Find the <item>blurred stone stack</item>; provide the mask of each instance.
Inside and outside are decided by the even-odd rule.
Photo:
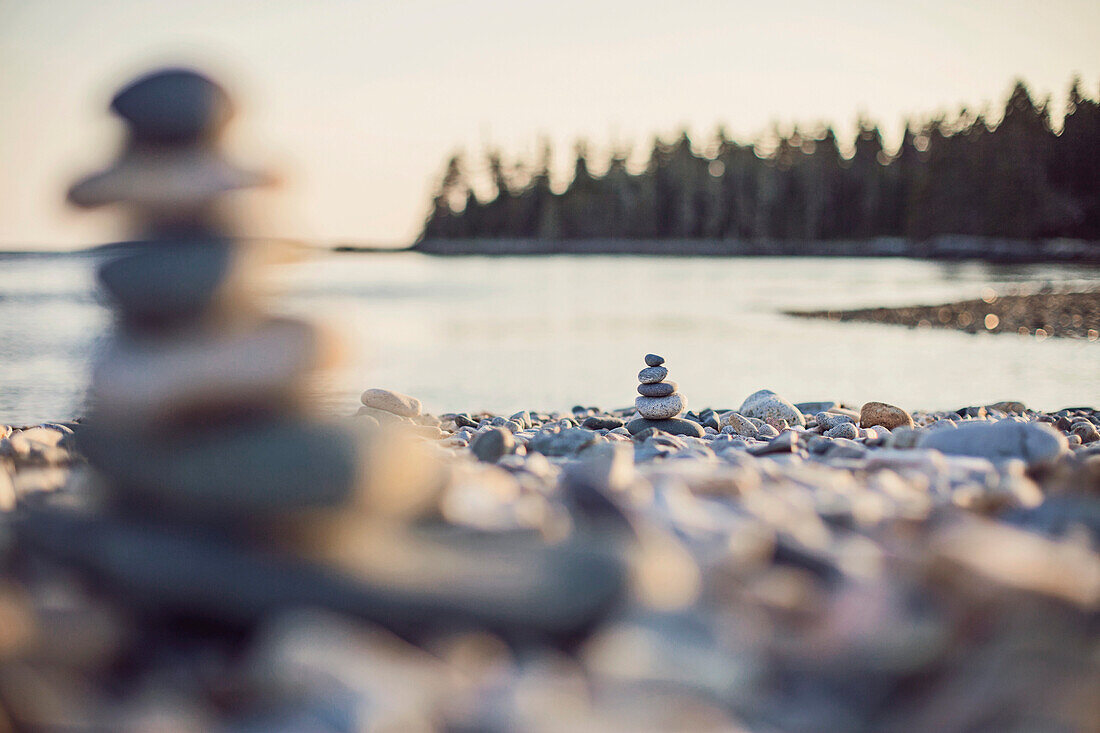
[[[250,627],[274,613],[310,605],[376,622],[409,638],[422,638],[442,628],[485,628],[513,638],[566,637],[593,623],[617,597],[621,573],[617,558],[607,558],[603,542],[590,551],[582,540],[550,546],[531,533],[488,538],[453,532],[439,520],[439,497],[451,480],[450,469],[431,457],[413,429],[321,417],[309,397],[311,380],[335,351],[318,329],[300,320],[266,315],[250,283],[258,253],[233,237],[233,215],[221,200],[234,189],[261,184],[267,177],[241,171],[222,160],[217,142],[232,112],[228,96],[215,82],[190,70],[167,69],[133,81],[110,104],[128,126],[128,140],[118,164],[75,185],[68,196],[79,206],[122,205],[143,235],[139,241],[108,245],[98,278],[118,321],[92,372],[86,418],[76,434],[77,446],[97,472],[104,506],[43,506],[21,518],[23,546],[85,572],[103,590],[143,613],[224,627]],[[497,556],[509,557],[521,572],[509,580],[486,578],[480,568]],[[438,580],[433,568],[449,557],[447,578]],[[407,399],[406,413],[419,413],[419,402]],[[396,578],[388,562],[405,568]],[[454,555],[470,560],[456,566]]]
[[[107,170],[78,182],[69,192],[72,202],[87,207],[115,204],[124,208],[139,234],[139,240],[108,246],[98,273],[99,284],[117,318],[115,330],[94,366],[79,446],[109,483],[111,496],[128,509],[148,515],[223,520],[239,515],[253,520],[273,512],[338,503],[347,497],[357,476],[358,447],[346,430],[311,416],[306,393],[314,373],[328,362],[333,349],[314,326],[302,321],[264,314],[252,286],[255,254],[233,236],[235,217],[223,201],[231,191],[264,183],[268,177],[241,170],[224,160],[218,142],[233,111],[226,91],[209,79],[190,70],[168,69],[140,78],[115,95],[110,108],[126,122],[127,138],[121,158]]]
[[[649,428],[655,428],[671,434],[702,437],[704,433],[700,425],[696,422],[677,417],[687,409],[687,399],[677,391],[677,383],[665,380],[668,375],[668,370],[664,365],[664,358],[655,354],[647,354],[645,358],[646,367],[639,372],[638,378],[640,383],[638,387],[639,396],[635,401],[636,408],[641,417],[630,422],[625,426],[632,436]]]

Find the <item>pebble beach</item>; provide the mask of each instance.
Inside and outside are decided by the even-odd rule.
[[[779,378],[772,366],[785,360],[762,348],[767,368],[722,358],[702,345],[746,351],[745,345],[787,341],[801,363],[838,351],[831,335],[786,339],[778,319],[752,337],[707,338],[663,310],[660,314],[691,346],[689,364],[641,351],[635,377],[595,351],[572,361],[582,379],[538,378],[524,368],[538,361],[535,349],[496,362],[518,372],[525,403],[543,381],[586,387],[608,377],[625,406],[427,412],[444,363],[511,405],[505,383],[481,369],[492,358],[453,351],[430,364],[422,400],[389,388],[383,371],[353,393],[325,389],[346,351],[335,325],[354,321],[345,307],[330,328],[304,313],[281,315],[256,282],[273,256],[242,233],[243,216],[229,192],[271,185],[278,177],[260,168],[241,168],[222,155],[226,127],[236,105],[218,82],[192,68],[157,68],[123,85],[109,107],[124,126],[125,142],[114,159],[75,180],[69,203],[85,208],[120,207],[142,238],[101,247],[95,254],[96,295],[110,313],[94,351],[62,345],[64,371],[91,357],[78,419],[0,427],[0,731],[1093,731],[1100,719],[1100,410],[1079,405],[1049,411],[1013,399],[948,410],[823,398],[793,403],[778,382],[711,406],[689,388],[704,362],[733,365],[750,380]],[[22,379],[39,363],[40,341],[0,338]],[[32,291],[13,304],[46,323],[67,323]],[[536,321],[519,313],[499,332],[544,340]],[[417,360],[392,350],[384,357],[405,384]],[[876,336],[890,382],[904,357]],[[571,349],[591,318],[562,322]],[[712,394],[741,393],[715,370]],[[844,364],[857,379],[874,372],[873,362]],[[380,298],[406,311],[402,287]],[[388,327],[404,336],[410,322],[395,316]],[[511,278],[528,301],[532,279]],[[448,302],[463,303],[463,290],[444,289]],[[24,271],[51,280],[36,260]]]
[[[568,582],[541,603],[563,617],[584,616],[566,635],[525,638],[472,619],[418,633],[322,602],[265,613],[247,635],[228,622],[239,610],[233,598],[213,598],[199,615],[181,596],[165,603],[204,620],[165,646],[149,623],[148,595],[188,578],[144,578],[123,534],[116,537],[111,562],[62,562],[40,532],[19,526],[28,507],[95,502],[96,492],[81,455],[81,422],[0,429],[0,489],[4,542],[0,693],[14,725],[44,728],[74,720],[127,729],[303,730],[1002,730],[1089,730],[1100,717],[1100,641],[1100,410],[1080,406],[1046,412],[1012,401],[934,413],[885,404],[791,403],[767,389],[749,395],[738,408],[707,407],[651,420],[637,406],[615,409],[579,406],[563,411],[423,413],[419,400],[384,389],[368,389],[352,422],[368,434],[406,435],[420,460],[440,467],[445,477],[438,489],[397,514],[382,512],[390,525],[494,540],[512,568],[496,584],[532,582],[522,554],[533,544],[552,548],[580,537],[625,570],[601,576],[613,599],[586,608],[580,585]],[[483,583],[484,569],[442,557],[441,595]],[[666,383],[657,355],[648,356],[638,393]],[[413,566],[432,557],[398,543],[387,565]],[[568,567],[549,565],[535,583],[552,587]],[[106,549],[93,541],[80,550],[94,555]]]

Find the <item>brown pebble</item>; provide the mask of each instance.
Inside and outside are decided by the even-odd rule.
[[[860,412],[860,426],[864,428],[876,426],[882,426],[892,431],[899,427],[913,427],[914,423],[910,414],[904,409],[884,403],[872,401],[864,404]]]

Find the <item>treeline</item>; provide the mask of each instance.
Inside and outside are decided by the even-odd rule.
[[[1052,127],[1048,101],[1036,102],[1022,81],[1016,83],[998,123],[964,109],[953,120],[940,116],[907,126],[898,150],[886,150],[877,124],[862,120],[852,148],[845,155],[832,128],[776,135],[765,145],[740,144],[720,129],[704,154],[699,154],[686,132],[673,142],[655,140],[645,169],[632,173],[624,153],[613,154],[600,175],[592,173],[586,144],[578,143],[572,180],[562,192],[551,189],[551,150],[547,144],[538,163],[505,166],[498,151],[486,156],[492,191],[479,198],[461,154],[448,161],[420,239],[491,238],[586,239],[608,238],[647,239],[677,238],[813,240],[858,239],[895,236],[922,239],[943,233],[1025,239],[1068,237],[1100,241],[1100,104],[1082,92],[1078,78],[1073,80],[1061,129]]]

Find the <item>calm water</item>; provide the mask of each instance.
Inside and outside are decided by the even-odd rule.
[[[405,254],[328,254],[278,271],[286,292],[277,308],[327,319],[350,337],[354,361],[332,379],[338,403],[353,408],[363,388],[382,385],[420,397],[431,411],[468,410],[566,409],[574,405],[625,406],[634,400],[636,374],[646,351],[661,352],[692,406],[736,407],[748,393],[767,386],[794,400],[835,399],[856,403],[875,398],[909,407],[946,408],[1013,398],[1041,408],[1100,403],[1100,342],[985,335],[796,319],[780,315],[783,309],[931,303],[978,296],[984,288],[1036,288],[1045,283],[1099,286],[1100,269],[1059,266],[996,267],[974,264],[934,264],[910,260],[782,259],[667,259],[627,257],[437,258]],[[25,423],[77,415],[91,351],[110,321],[93,293],[93,258],[87,255],[0,255],[0,423]]]

